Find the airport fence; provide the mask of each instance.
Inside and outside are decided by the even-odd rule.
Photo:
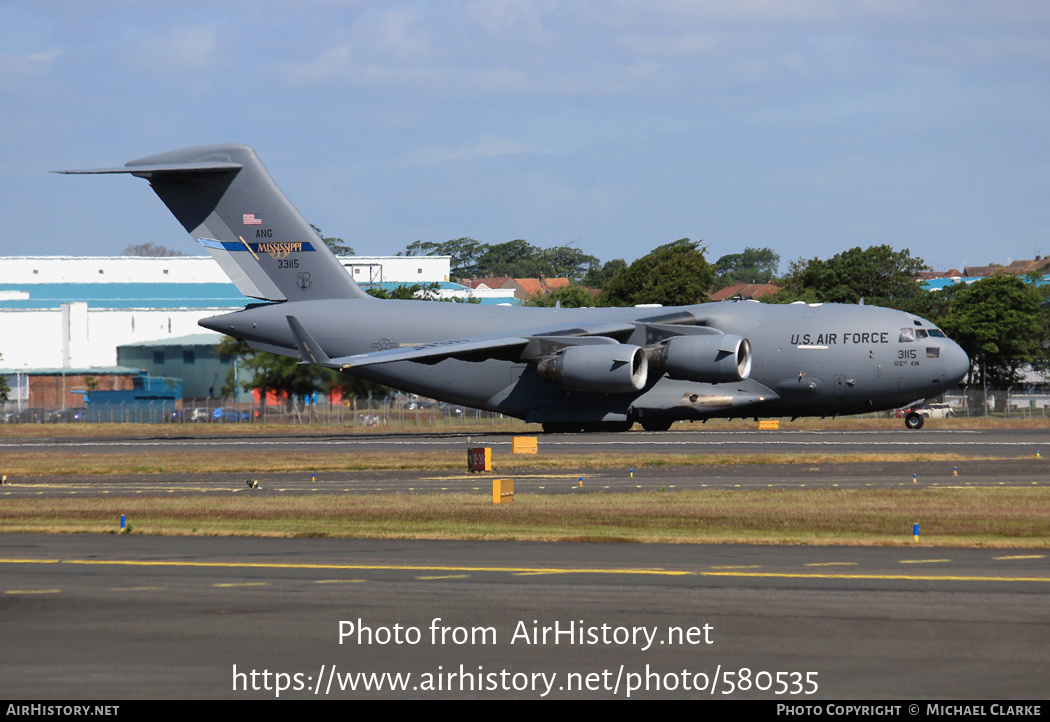
[[[45,408],[7,403],[3,408],[0,422],[12,424],[26,423],[43,424],[51,423],[228,424],[260,423],[284,425],[298,424],[367,427],[466,427],[500,424],[511,419],[498,413],[423,399],[407,400],[403,398],[359,400],[345,404],[263,405],[255,403],[231,403],[218,399],[187,400],[181,404],[166,402],[147,402],[112,404],[93,404],[77,408]],[[1050,394],[988,388],[947,393],[935,403],[926,403],[924,412],[930,416],[1022,418],[1045,418],[1050,416]],[[864,417],[890,418],[903,416],[901,409],[860,415]]]
[[[238,424],[257,423],[287,425],[306,424],[366,427],[404,426],[437,427],[458,427],[494,425],[507,419],[500,413],[424,400],[402,403],[392,400],[366,400],[351,404],[263,405],[252,403],[233,404],[215,400],[199,400],[182,404],[167,402],[148,402],[113,404],[90,404],[85,407],[60,409],[25,406],[21,408],[12,403],[5,405],[0,421],[11,424],[84,423],[185,424]]]

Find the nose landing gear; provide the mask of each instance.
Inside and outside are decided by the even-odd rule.
[[[909,411],[904,418],[906,428],[910,430],[917,430],[922,428],[924,423],[924,418],[921,413],[914,411]]]

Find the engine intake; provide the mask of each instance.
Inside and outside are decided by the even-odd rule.
[[[536,368],[540,378],[547,381],[559,383],[568,388],[576,390],[601,393],[631,393],[645,388],[648,374],[648,361],[644,350],[638,346],[623,344],[592,345],[570,346],[540,360]]]
[[[708,383],[733,382],[749,378],[752,360],[750,341],[741,336],[732,334],[714,335],[686,335],[672,337],[649,349],[649,363],[654,370],[667,373],[670,378]]]

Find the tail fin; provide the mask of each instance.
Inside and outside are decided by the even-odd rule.
[[[131,161],[121,168],[59,172],[66,173],[127,173],[147,179],[156,193],[185,228],[209,252],[245,296],[273,301],[345,298],[369,298],[277,186],[251,147],[229,144],[182,149]]]

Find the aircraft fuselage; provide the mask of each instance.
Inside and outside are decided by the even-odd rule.
[[[543,328],[545,334],[573,335],[604,326],[635,324],[634,330],[611,331],[621,342],[647,346],[644,325],[654,323],[695,324],[746,337],[751,343],[753,362],[748,380],[711,384],[651,374],[644,389],[632,393],[598,393],[573,390],[538,378],[534,365],[513,357],[448,358],[432,363],[402,361],[348,370],[363,378],[449,402],[489,409],[535,421],[583,420],[598,421],[753,416],[802,416],[848,414],[894,408],[939,395],[956,385],[970,365],[962,349],[921,318],[892,309],[835,304],[772,305],[753,302],[723,302],[682,307],[560,309],[425,302],[352,299],[265,304],[203,321],[202,325],[244,339],[261,348],[297,355],[296,342],[285,318],[296,316],[332,358],[492,334],[515,335]]]

